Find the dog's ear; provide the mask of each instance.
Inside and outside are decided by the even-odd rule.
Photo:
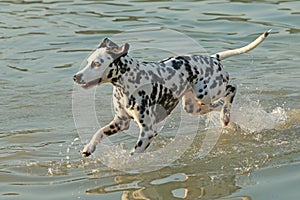
[[[111,39],[105,38],[99,46],[98,48],[106,48],[104,47],[109,48],[119,48],[119,46],[110,40]]]
[[[116,59],[122,56],[127,54],[129,49],[129,45],[130,44],[126,43],[120,47],[116,48],[107,49],[107,53],[108,51],[112,56],[115,60]]]
[[[130,44],[126,43],[125,44],[118,48],[118,50],[117,54],[122,55],[127,54],[129,49],[129,45]]]
[[[99,46],[98,48],[106,48],[106,51],[112,55],[114,59],[115,59],[128,53],[129,48],[129,44],[127,43],[123,44],[125,45],[120,46],[120,47],[109,39],[107,38],[105,38]]]

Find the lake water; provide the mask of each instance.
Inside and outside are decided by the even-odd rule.
[[[34,0],[6,0],[0,2],[0,155],[0,199],[103,199],[107,200],[128,199],[299,199],[300,169],[300,67],[299,43],[300,39],[300,1],[245,1],[241,0],[229,1],[216,0],[210,1],[126,1]],[[118,170],[120,160],[110,157],[107,152],[103,152],[103,158],[109,159],[110,165],[96,158],[81,158],[81,151],[87,138],[95,132],[97,127],[90,126],[89,118],[79,128],[74,116],[78,115],[74,101],[74,92],[82,90],[73,84],[72,77],[79,69],[82,62],[97,45],[106,37],[113,37],[120,43],[128,37],[126,42],[132,43],[131,55],[142,60],[160,60],[176,53],[175,48],[188,53],[196,52],[194,48],[181,44],[182,38],[189,38],[202,47],[198,50],[210,54],[245,45],[260,34],[272,28],[272,34],[256,49],[246,54],[230,58],[223,62],[231,77],[231,82],[238,86],[238,92],[233,106],[232,119],[240,128],[223,131],[218,127],[215,112],[195,122],[190,121],[183,123],[183,132],[189,133],[191,127],[199,127],[198,134],[177,145],[168,145],[178,130],[177,115],[180,111],[180,106],[168,119],[156,139],[150,147],[148,157],[154,160],[153,169],[143,173],[143,163],[134,171]],[[81,93],[94,98],[96,116],[91,117],[103,125],[112,119],[111,102],[112,86],[108,84]],[[114,144],[126,149],[134,146],[135,140],[127,131],[112,138]],[[202,154],[204,135],[212,135],[220,132],[213,146],[207,147],[207,152]],[[189,142],[186,150],[179,158],[170,162],[166,159]],[[156,159],[154,150],[169,146],[169,152]],[[169,43],[169,32],[177,34]],[[133,30],[135,36],[126,34]],[[167,161],[167,165],[158,165]],[[148,34],[155,30],[155,35]],[[134,126],[131,131],[137,131]]]

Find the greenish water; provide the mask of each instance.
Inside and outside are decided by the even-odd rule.
[[[299,199],[300,135],[300,113],[299,109],[300,97],[299,43],[300,39],[300,1],[174,1],[81,1],[77,0],[53,1],[17,1],[0,1],[0,155],[0,199],[174,199]],[[131,174],[109,168],[103,163],[92,158],[82,159],[81,152],[83,145],[74,123],[72,110],[73,74],[78,71],[81,63],[103,38],[138,29],[139,36],[134,42],[138,41],[142,44],[156,44],[160,40],[143,41],[143,37],[152,27],[179,32],[195,40],[210,54],[244,45],[266,30],[272,29],[272,33],[262,45],[249,53],[228,59],[223,63],[230,74],[232,82],[238,86],[238,94],[235,100],[232,118],[242,129],[225,131],[208,155],[202,158],[197,158],[203,137],[203,132],[210,131],[204,125],[189,148],[178,160],[159,170],[146,173]],[[111,120],[111,85],[103,85],[96,89],[96,112],[101,125]],[[144,60],[159,60],[169,56],[166,51],[159,52],[154,49],[135,50],[133,46],[132,53],[136,58]],[[115,142],[130,147],[134,144],[124,133],[114,138]],[[169,141],[162,132],[155,143],[150,146],[154,149]],[[164,134],[170,137],[172,130],[175,116],[170,116],[170,128]],[[93,127],[86,127],[88,136],[97,130]],[[214,116],[209,114],[210,119],[214,122]]]

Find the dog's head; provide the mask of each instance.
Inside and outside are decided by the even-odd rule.
[[[73,76],[73,80],[84,88],[86,89],[101,83],[109,82],[112,79],[111,74],[113,71],[112,67],[114,66],[113,63],[121,57],[127,54],[129,49],[129,44],[126,43],[120,47],[116,44],[107,38],[105,38],[98,48],[87,58],[85,67]]]

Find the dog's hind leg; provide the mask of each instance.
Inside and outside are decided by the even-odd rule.
[[[221,122],[223,127],[228,125],[230,121],[230,112],[231,106],[233,102],[234,98],[236,94],[237,89],[236,86],[231,85],[227,85],[226,87],[226,91],[224,99],[225,99],[224,104],[221,110],[220,117]]]
[[[183,96],[182,100],[182,104],[185,111],[189,114],[193,116],[195,116],[205,114],[212,111],[219,111],[221,110],[224,103],[224,99],[222,98],[217,100],[213,102],[208,104],[204,104],[199,101],[193,93],[194,92],[190,91]]]
[[[90,141],[85,147],[83,150],[82,155],[83,157],[87,157],[91,155],[95,150],[96,149],[96,145],[100,143],[103,139],[120,131],[125,130],[129,128],[130,120],[129,116],[125,115],[116,115],[114,119],[107,125],[100,129],[95,133]]]

